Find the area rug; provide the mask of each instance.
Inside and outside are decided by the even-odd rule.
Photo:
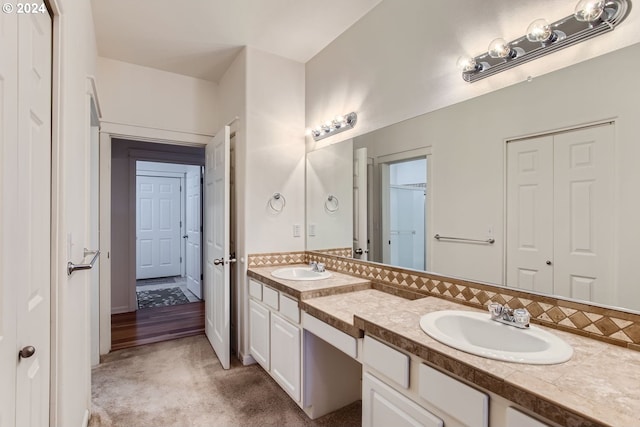
[[[178,287],[173,287],[171,288],[153,290],[142,290],[137,292],[138,309],[142,309],[156,307],[168,306],[184,304],[189,302],[188,298],[184,295],[183,291]]]

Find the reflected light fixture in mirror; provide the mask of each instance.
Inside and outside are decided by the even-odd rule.
[[[357,121],[357,115],[354,111],[348,114],[337,116],[334,119],[307,131],[313,138],[316,141],[320,140],[339,133],[353,128]]]
[[[502,38],[495,39],[489,44],[488,51],[475,57],[461,56],[457,62],[457,66],[462,72],[463,79],[468,82],[473,82],[498,73],[564,48],[613,30],[627,15],[630,8],[630,0],[581,0],[576,6],[574,13],[550,24],[544,19],[537,19],[530,24],[525,35],[508,42]]]

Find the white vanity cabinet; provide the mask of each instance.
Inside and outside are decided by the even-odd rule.
[[[249,302],[249,340],[250,352],[254,359],[266,370],[270,371],[270,311],[264,306],[251,299]]]
[[[297,403],[301,405],[301,338],[302,334],[300,324],[290,321],[300,318],[296,301],[269,287],[251,278],[249,284],[249,346],[251,355]]]
[[[502,397],[459,380],[437,368],[431,366],[422,359],[385,342],[367,335],[364,339],[362,359],[363,364],[362,399],[363,412],[362,427],[389,426],[497,427],[558,427],[554,423],[540,420],[521,411],[517,405]]]
[[[301,329],[276,313],[271,313],[271,373],[274,378],[287,393],[296,401],[300,401],[301,393],[301,359],[300,355],[301,349]]]
[[[363,427],[385,427],[389,426],[400,427],[443,427],[443,421],[422,407],[380,380],[368,372],[363,375],[362,406],[362,423]]]

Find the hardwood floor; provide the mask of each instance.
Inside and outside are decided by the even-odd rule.
[[[111,316],[112,346],[112,351],[131,347],[189,336],[203,334],[205,321],[204,301],[179,305],[144,309],[129,313],[115,314]]]

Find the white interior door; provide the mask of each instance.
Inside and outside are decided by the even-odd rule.
[[[16,269],[12,267],[15,261],[21,259],[16,254],[13,242],[17,237],[15,224],[18,219],[16,206],[17,198],[17,161],[18,139],[17,116],[18,97],[17,36],[17,14],[1,14],[0,19],[0,93],[0,235],[0,306],[0,379],[0,419],[2,425],[15,426],[15,392],[18,350],[16,324],[17,320],[17,309],[16,305],[18,276]]]
[[[176,276],[181,274],[181,257],[180,253],[181,237],[180,210],[181,206],[180,187],[180,179],[175,177],[137,176],[136,193],[136,279]]]
[[[0,421],[3,426],[41,426],[49,424],[50,329],[50,298],[51,276],[50,270],[51,154],[51,19],[48,14],[18,15],[14,14],[0,15],[0,147],[0,228],[1,234],[0,255]]]
[[[187,288],[198,298],[202,299],[201,274],[202,274],[201,265],[202,254],[201,251],[201,198],[201,177],[200,166],[198,169],[187,173],[186,180],[186,263],[186,270]]]
[[[554,294],[590,301],[598,301],[605,304],[613,304],[615,300],[615,290],[613,273],[613,209],[614,203],[613,152],[615,129],[613,125],[604,125],[556,135],[554,139],[554,216],[556,224],[554,228]]]
[[[553,136],[541,137],[507,144],[507,261],[506,282],[508,286],[548,293],[553,292],[553,235],[554,229],[553,216]]]
[[[613,164],[614,125],[603,125],[507,144],[507,285],[584,300],[613,304],[615,298],[613,282],[613,211]]]
[[[367,180],[368,176],[367,163],[367,148],[363,147],[355,150],[354,155],[353,180],[354,222],[353,233],[354,231],[353,242],[353,246],[354,256],[362,260],[368,260],[369,249],[368,238],[368,191]]]
[[[205,272],[204,276],[205,298],[205,332],[224,369],[228,369],[230,365],[230,267],[229,263],[230,235],[230,217],[229,213],[230,199],[230,126],[224,126],[206,147],[205,154],[205,195],[204,199],[205,207]]]

